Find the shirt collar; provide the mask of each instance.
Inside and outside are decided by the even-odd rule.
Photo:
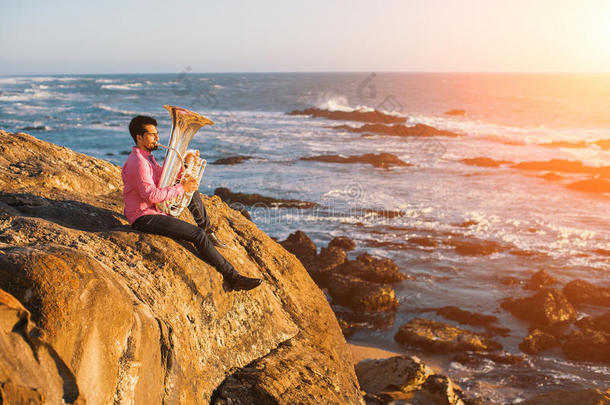
[[[132,149],[135,153],[138,153],[147,159],[149,159],[149,157],[151,154],[151,152],[147,151],[141,149],[136,146],[133,146]]]

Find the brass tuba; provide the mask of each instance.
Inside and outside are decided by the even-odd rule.
[[[196,156],[194,150],[187,150],[188,145],[197,131],[202,127],[206,125],[214,125],[211,120],[196,113],[180,107],[164,105],[164,108],[168,110],[171,116],[172,122],[170,133],[169,145],[167,146],[157,143],[156,145],[167,149],[163,165],[163,170],[157,187],[162,188],[178,184],[183,176],[188,174],[200,182],[206,165],[206,161]],[[156,207],[163,212],[177,217],[190,202],[192,198],[193,192],[189,192],[170,200],[165,201],[156,204]],[[185,157],[186,153],[190,155],[185,163]],[[184,169],[181,174],[180,169]]]

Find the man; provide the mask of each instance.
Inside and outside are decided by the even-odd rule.
[[[139,115],[132,119],[129,126],[130,134],[136,143],[122,168],[122,175],[124,186],[124,213],[133,228],[140,231],[188,241],[194,244],[201,258],[215,267],[223,276],[233,290],[249,290],[258,286],[263,279],[246,277],[238,273],[230,263],[214,247],[227,248],[225,244],[220,242],[210,227],[209,219],[198,192],[198,180],[185,175],[178,185],[162,188],[157,187],[163,169],[156,161],[151,152],[157,149],[158,136],[156,120],[151,117]],[[164,213],[156,208],[155,204],[181,195],[186,192],[194,192],[189,207],[198,227]]]

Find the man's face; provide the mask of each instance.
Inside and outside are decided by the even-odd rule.
[[[145,132],[141,135],[137,135],[137,145],[135,145],[141,149],[146,150],[150,152],[157,149],[156,143],[158,142],[159,136],[158,138],[157,128],[153,125],[145,125],[144,128]]]

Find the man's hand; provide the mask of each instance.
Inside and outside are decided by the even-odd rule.
[[[180,182],[184,188],[185,192],[193,192],[197,190],[199,185],[198,180],[193,177],[189,175],[185,175]]]

